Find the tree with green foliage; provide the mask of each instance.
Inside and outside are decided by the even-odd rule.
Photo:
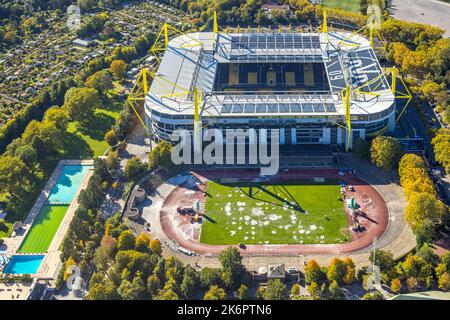
[[[402,148],[398,140],[394,138],[385,136],[378,136],[372,141],[371,152],[371,160],[376,166],[385,170],[390,170],[396,167],[399,161],[403,154]]]
[[[143,175],[144,175],[147,170],[146,166],[139,158],[135,156],[128,160],[126,163],[124,173],[125,171],[125,175],[128,180],[134,180]]]
[[[122,232],[121,232],[118,238],[117,246],[118,250],[131,250],[135,248],[135,243],[136,239],[131,230],[126,230]]]
[[[96,89],[100,95],[103,95],[107,93],[107,91],[111,90],[114,88],[113,86],[111,73],[106,69],[99,71],[96,72],[92,75],[88,77],[85,83],[86,87]]]
[[[397,294],[401,292],[402,287],[402,283],[400,279],[398,278],[396,278],[391,281],[391,285],[390,286],[392,291]]]
[[[367,293],[363,296],[362,300],[384,300],[383,295],[378,291],[373,291],[368,293]]]
[[[210,289],[205,293],[204,298],[204,300],[225,300],[226,298],[226,293],[224,289],[222,288],[220,288],[216,285],[214,285],[210,287]]]
[[[171,144],[165,141],[161,141],[149,154],[148,156],[149,162],[148,166],[150,170],[160,167],[171,168],[173,165],[171,158],[172,146]]]
[[[242,263],[242,257],[239,250],[234,247],[228,247],[222,251],[219,255],[219,260],[221,264],[222,268],[222,279],[226,285],[230,288],[234,288],[239,284],[246,280],[247,271]]]
[[[300,294],[300,285],[297,283],[295,283],[291,288],[291,293],[290,291],[291,297],[291,299],[298,297]]]
[[[341,300],[345,299],[345,295],[341,288],[340,289],[339,285],[337,281],[332,281],[329,287],[330,297],[331,299],[336,300]]]
[[[417,193],[427,193],[432,195],[436,195],[436,193],[433,182],[429,176],[427,169],[423,160],[420,156],[413,154],[405,154],[401,159],[399,166],[400,183],[403,188],[404,193],[406,198],[409,200],[411,196]]]
[[[195,292],[199,290],[200,284],[199,274],[195,271],[195,269],[188,265],[184,270],[183,274],[183,278],[180,287],[180,289],[185,299],[193,299],[194,297]]]
[[[405,209],[405,219],[411,227],[418,238],[419,245],[425,242],[431,242],[436,233],[435,225],[444,217],[447,212],[446,206],[432,194],[424,193],[415,193],[410,196],[409,201]]]
[[[411,254],[410,253],[402,263],[401,266],[404,273],[408,278],[420,278],[421,276],[421,270],[425,263],[421,258],[415,255]]]
[[[350,257],[346,257],[343,261],[346,266],[346,272],[343,278],[343,282],[348,285],[352,283],[355,279],[356,273],[356,267],[353,261]]]
[[[92,287],[90,287],[89,291],[86,297],[87,300],[117,300],[121,299],[121,297],[117,291],[116,287],[115,286],[112,282],[107,282],[106,284],[98,283],[97,283]]]
[[[150,247],[149,247],[151,240],[150,236],[146,233],[145,232],[141,232],[135,240],[135,248],[137,251],[144,252],[148,252],[150,251]]]
[[[26,164],[19,158],[6,155],[0,157],[0,184],[2,187],[1,193],[12,196],[17,197],[25,196],[30,190],[33,185],[33,176]]]
[[[435,267],[438,265],[439,261],[439,257],[438,255],[434,253],[433,249],[427,244],[429,243],[425,243],[417,252],[416,255],[420,258],[426,263],[430,264],[431,266]]]
[[[119,141],[116,135],[114,130],[110,130],[105,134],[104,138],[108,145],[112,146],[116,146]]]
[[[105,164],[108,170],[108,171],[113,172],[117,171],[119,169],[120,163],[119,153],[118,150],[109,150],[108,153],[107,157],[105,160]]]
[[[264,299],[267,300],[287,300],[289,297],[289,295],[285,284],[282,283],[280,279],[269,279],[268,284],[264,294]]]
[[[440,163],[444,168],[447,174],[450,174],[450,130],[441,128],[436,135],[432,140],[433,150],[434,148],[435,157],[436,161]]]
[[[337,257],[332,259],[328,268],[327,273],[327,277],[330,282],[335,281],[339,283],[343,283],[343,280],[347,272],[347,267],[346,263],[338,258]]]
[[[406,282],[407,284],[408,290],[413,293],[417,291],[419,284],[419,282],[417,278],[415,277],[409,277]]]
[[[311,282],[310,282],[307,288],[308,291],[311,296],[314,300],[317,300],[321,298],[321,290],[317,282],[313,281]]]
[[[307,262],[307,263],[305,267],[305,280],[307,284],[311,284],[312,282],[319,283],[324,280],[324,276],[325,276],[316,260],[312,259]]]
[[[73,87],[66,91],[64,102],[64,107],[68,114],[71,119],[77,121],[81,124],[84,125],[90,122],[93,118],[95,109],[97,109],[100,105],[100,98],[98,94],[97,90],[90,88],[79,88]]]
[[[381,272],[384,273],[391,271],[395,266],[395,260],[394,260],[392,252],[386,250],[380,249],[376,249],[375,252],[375,264],[379,267]],[[373,261],[374,257],[373,255],[373,251],[371,251],[369,255],[369,261]]]
[[[121,81],[125,79],[126,71],[126,66],[127,68],[125,61],[121,60],[113,60],[110,65],[110,71],[112,74],[115,80]]]
[[[45,112],[43,122],[50,122],[54,124],[54,125],[59,131],[64,132],[67,130],[68,125],[69,121],[69,118],[65,109],[55,106],[54,106],[50,108]]]
[[[445,272],[441,274],[438,279],[438,285],[439,289],[443,290],[444,291],[450,291],[450,274],[446,272]]]
[[[440,257],[440,261],[436,268],[435,269],[436,274],[438,277],[442,274],[446,272],[450,274],[450,252],[448,251],[447,251]]]
[[[218,285],[218,286],[222,285],[222,282],[221,273],[220,269],[216,268],[204,267],[200,272],[200,283],[202,288],[208,288],[214,285]]]
[[[162,252],[162,248],[161,241],[159,239],[155,238],[150,241],[149,246],[151,252],[159,256],[160,256]]]
[[[243,284],[238,288],[237,295],[239,300],[245,300],[249,298],[249,291],[247,286]]]

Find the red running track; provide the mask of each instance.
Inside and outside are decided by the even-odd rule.
[[[366,229],[362,232],[352,232],[352,241],[340,244],[281,244],[247,245],[245,249],[240,249],[242,255],[288,255],[311,254],[336,254],[351,253],[365,248],[371,245],[374,237],[380,238],[388,225],[388,210],[385,202],[380,194],[369,184],[347,173],[343,176],[339,176],[337,169],[291,169],[287,172],[280,172],[275,176],[271,177],[271,181],[286,181],[311,179],[318,177],[341,180],[355,187],[356,192],[350,192],[346,189],[347,194],[355,197],[357,203],[362,207],[362,211],[366,213],[366,217],[359,217],[360,224]],[[176,209],[181,203],[192,204],[197,199],[204,202],[207,185],[207,181],[227,178],[252,179],[259,176],[259,170],[250,170],[224,169],[192,172],[202,182],[195,191],[190,194],[186,195],[187,190],[185,185],[178,186],[165,200],[160,215],[162,227],[165,233],[170,239],[174,240],[181,246],[200,255],[217,255],[230,245],[211,245],[198,242],[201,225],[192,231],[187,220],[185,220],[185,228],[190,230],[190,234],[183,232],[183,222],[178,220],[178,225],[174,226],[173,219],[186,219],[184,217],[176,213]],[[350,214],[347,214],[350,226]]]

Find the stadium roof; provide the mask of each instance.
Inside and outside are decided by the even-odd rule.
[[[380,113],[390,108],[394,102],[394,97],[385,78],[380,76],[383,71],[367,39],[350,33],[332,32],[327,35],[322,33],[266,33],[218,34],[214,47],[214,34],[210,32],[198,32],[180,36],[171,40],[165,52],[155,78],[146,97],[146,103],[151,109],[163,114],[193,115],[192,89],[196,87],[205,95],[205,108],[210,116],[246,116],[275,115],[279,116],[312,115],[343,116],[345,112],[340,93],[348,84],[354,89],[369,83],[360,89],[360,94],[352,91],[351,102],[351,114],[371,114]],[[231,62],[248,63],[313,62],[324,63],[328,77],[330,92],[269,92],[259,91],[252,94],[239,92],[213,92],[215,77],[218,64]],[[369,92],[376,94],[365,94]]]

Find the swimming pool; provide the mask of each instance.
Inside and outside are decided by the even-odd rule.
[[[74,198],[77,191],[84,178],[84,177],[88,170],[92,169],[94,167],[91,165],[63,165],[62,169],[57,181],[50,194],[47,201],[51,204],[70,204]]]
[[[23,253],[43,253],[47,251],[61,223],[83,180],[88,171],[93,168],[93,165],[63,165],[59,176],[47,200],[40,209],[29,231],[20,245],[18,252]]]
[[[35,274],[38,270],[45,255],[13,255],[3,271],[4,274]]]

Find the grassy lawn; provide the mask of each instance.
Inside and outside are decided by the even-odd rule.
[[[112,125],[114,125],[115,121],[119,116],[121,109],[121,104],[113,104],[112,108],[108,109],[97,109],[95,112],[95,118],[89,126],[85,127],[77,126],[76,122],[69,123],[68,132],[75,134],[71,138],[70,144],[73,146],[70,148],[70,156],[77,158],[89,158],[103,155],[109,146],[104,140],[104,136],[110,129]]]
[[[358,13],[360,12],[360,1],[358,0],[325,0],[324,2],[324,6],[326,7],[333,8],[337,8],[342,9],[353,12]]]
[[[299,182],[295,184],[252,184],[252,195],[250,196],[248,184],[221,184],[210,181],[208,185],[205,213],[201,231],[200,242],[210,244],[237,244],[241,242],[247,244],[283,244],[340,243],[350,240],[344,206],[340,198],[340,188],[337,181],[327,181],[323,183],[315,183],[311,181]]]
[[[46,252],[66,212],[68,208],[68,205],[49,205],[47,204],[42,207],[31,228],[18,251],[21,253],[41,253]]]

